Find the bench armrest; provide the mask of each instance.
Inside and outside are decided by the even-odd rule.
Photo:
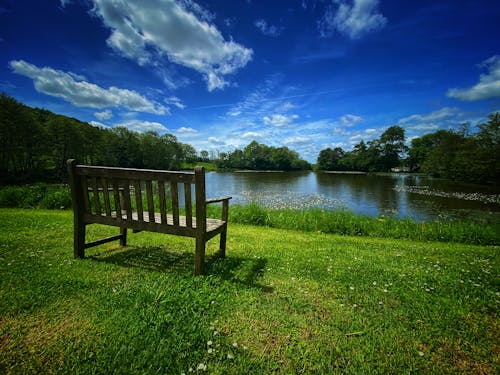
[[[223,196],[225,197],[220,197],[206,200],[206,204],[221,202],[230,200],[233,197],[229,196]]]

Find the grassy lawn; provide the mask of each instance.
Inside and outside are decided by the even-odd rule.
[[[206,276],[192,277],[194,239],[147,233],[131,234],[126,249],[110,244],[88,250],[88,259],[75,261],[72,256],[72,214],[68,211],[0,209],[0,373],[160,373],[177,374],[203,371],[214,374],[387,373],[436,373],[493,374],[499,372],[500,334],[498,317],[500,297],[499,247],[333,235],[233,224],[229,225],[227,258],[213,263]],[[116,227],[90,226],[89,239],[118,233]],[[209,253],[216,249],[216,238],[209,243]]]

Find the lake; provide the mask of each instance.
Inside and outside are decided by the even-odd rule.
[[[315,172],[234,172],[228,173],[210,172],[206,174],[207,197],[226,195],[233,196],[232,204],[246,204],[254,202],[267,207],[280,208],[308,208],[317,207],[329,210],[343,208],[357,213],[371,216],[390,215],[398,217],[409,217],[419,220],[427,220],[476,217],[485,215],[500,219],[500,196],[495,186],[482,186],[407,174],[358,174]]]

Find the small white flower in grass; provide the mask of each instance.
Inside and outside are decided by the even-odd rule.
[[[208,354],[211,354],[215,351],[211,348],[210,348],[207,350]]]
[[[238,343],[237,342],[233,342],[232,345],[232,346],[236,348],[237,346],[238,348]]]
[[[198,363],[197,370],[204,371],[206,370],[207,366],[205,364],[201,363],[199,365]]]
[[[228,353],[227,355],[227,359],[234,359],[234,355],[232,353]]]
[[[388,293],[388,290],[386,289],[383,290],[384,293]]]
[[[243,350],[248,350],[248,347],[244,345],[242,346]]]
[[[418,353],[419,356],[423,357],[425,354],[424,352],[420,351]]]
[[[377,282],[375,281],[371,284],[375,286],[376,284],[377,286]]]
[[[352,286],[350,286],[350,290],[354,290],[355,288]]]
[[[210,339],[207,343],[207,346],[211,346],[213,343]]]
[[[383,302],[381,301],[378,302],[379,305],[383,305]]]

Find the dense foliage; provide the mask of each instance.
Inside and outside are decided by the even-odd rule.
[[[285,147],[275,147],[269,146],[253,141],[242,150],[238,149],[230,153],[220,153],[217,162],[218,169],[238,169],[261,170],[281,170],[285,171],[296,170],[304,170],[311,169],[311,165],[307,161],[300,159],[298,153]]]
[[[323,170],[338,170],[375,172],[376,171],[386,172],[398,167],[404,167],[413,172],[423,172],[432,176],[437,177],[480,183],[500,183],[500,127],[500,113],[490,114],[488,122],[478,125],[478,132],[470,133],[467,126],[463,126],[460,131],[442,130],[413,139],[409,148],[405,145],[405,134],[404,129],[398,126],[393,126],[386,130],[380,138],[366,143],[362,140],[354,146],[352,151],[346,152],[340,148],[321,150],[317,160],[317,168]]]
[[[414,170],[418,170],[436,177],[482,183],[500,183],[500,112],[489,115],[489,121],[478,126],[478,133],[468,134],[467,127],[458,132],[442,130],[412,140],[408,156],[408,165]]]
[[[370,171],[390,171],[391,169],[399,166],[401,157],[407,150],[405,143],[405,133],[404,129],[398,126],[392,126],[385,131],[379,139],[369,141],[367,144],[362,140],[354,146],[352,151],[346,152],[342,149],[338,147],[333,150],[329,148],[321,151],[317,160],[317,165],[318,169],[327,170]]]
[[[0,94],[0,182],[5,183],[46,180],[59,180],[66,175],[66,159],[74,158],[83,163],[113,166],[164,169],[179,169],[182,161],[192,162],[196,157],[196,151],[192,146],[178,142],[175,136],[168,134],[160,135],[155,132],[137,133],[122,127],[109,129],[99,128],[69,117],[58,115],[46,110],[28,107],[5,95]]]

